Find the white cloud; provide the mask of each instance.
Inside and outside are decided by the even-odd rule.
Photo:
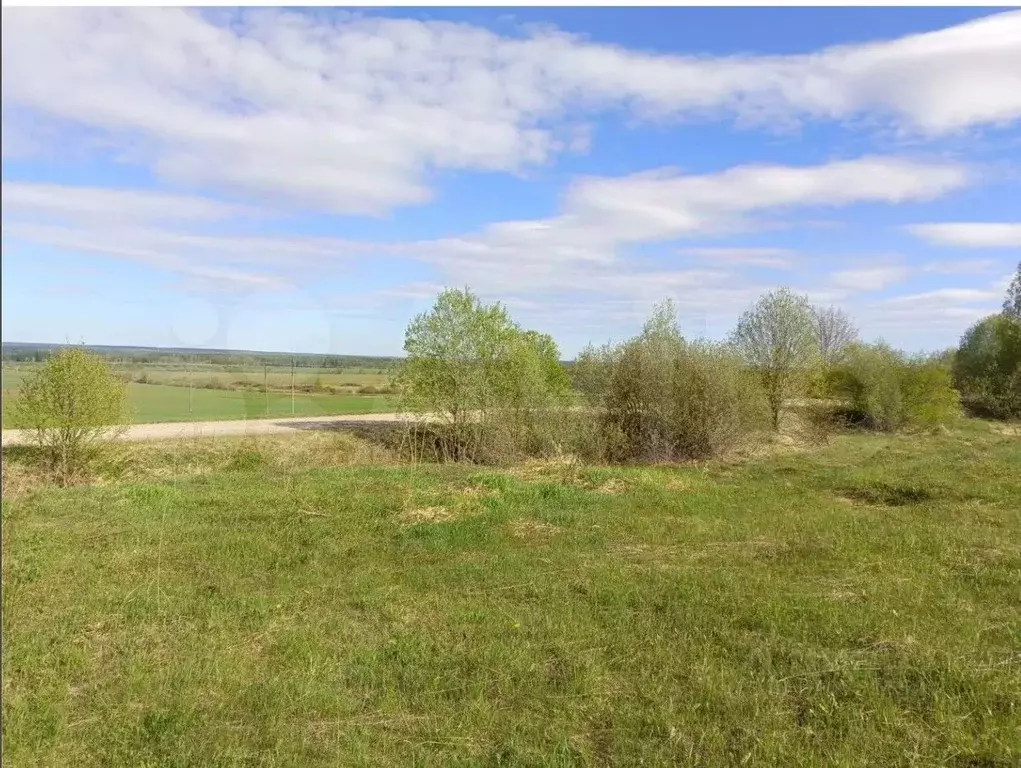
[[[970,180],[967,171],[957,164],[923,163],[897,158],[868,157],[856,160],[801,167],[760,165],[740,166],[717,174],[684,175],[668,169],[616,178],[584,178],[571,185],[564,198],[560,215],[544,220],[508,222],[488,226],[476,234],[419,243],[408,247],[423,260],[439,267],[457,282],[534,290],[604,286],[609,291],[623,291],[640,279],[655,284],[656,274],[637,271],[626,263],[621,252],[626,247],[756,227],[755,215],[804,207],[840,206],[866,202],[904,203],[931,199],[964,186]]]
[[[203,199],[168,196],[137,190],[87,190],[17,184],[5,185],[4,234],[61,248],[128,258],[156,267],[181,271],[197,267],[246,269],[251,281],[236,273],[237,281],[254,288],[267,279],[281,286],[319,281],[324,270],[341,266],[349,257],[369,255],[415,260],[436,268],[442,281],[502,295],[551,294],[564,291],[611,296],[646,297],[690,293],[694,303],[712,310],[714,291],[729,290],[740,275],[734,269],[743,258],[778,259],[776,251],[737,249],[713,251],[717,257],[701,268],[642,269],[627,252],[628,247],[756,227],[756,216],[801,207],[841,206],[864,202],[901,203],[926,200],[964,186],[969,180],[968,170],[956,164],[919,162],[898,158],[870,157],[805,167],[762,165],[739,166],[717,174],[686,175],[667,169],[615,178],[582,177],[566,190],[559,215],[543,220],[498,222],[465,236],[413,242],[362,243],[333,238],[230,235],[194,231],[193,226],[246,211]],[[703,257],[711,253],[703,248],[694,250]]]
[[[843,308],[851,313],[861,330],[862,339],[885,338],[895,345],[910,349],[931,349],[935,347],[954,345],[965,328],[982,318],[998,311],[1003,293],[994,286],[982,288],[945,288],[877,299],[840,302]]]
[[[217,249],[216,245],[238,245],[229,238],[205,238],[209,251],[173,247],[175,243],[187,242],[190,237],[156,229],[125,229],[86,225],[66,226],[49,224],[11,223],[3,223],[3,239],[15,238],[75,253],[91,253],[108,257],[125,259],[163,271],[181,275],[189,279],[188,286],[216,290],[276,291],[294,288],[293,279],[280,273],[238,268],[231,265],[231,261],[259,262],[261,253],[247,254],[241,259],[232,258],[231,252]],[[265,244],[271,251],[272,242]]]
[[[327,237],[254,235],[261,221],[240,207],[221,207],[213,201],[134,190],[104,190],[105,194],[82,193],[78,188],[45,187],[45,194],[27,194],[28,185],[5,185],[3,236],[79,253],[126,259],[183,277],[188,287],[251,293],[313,289],[358,263],[358,257],[420,262],[433,272],[420,282],[385,288],[378,296],[361,297],[374,306],[392,306],[396,302],[426,302],[443,285],[468,285],[484,296],[511,304],[524,321],[539,327],[571,327],[572,333],[598,339],[637,324],[653,302],[671,295],[678,303],[683,324],[691,333],[721,332],[757,295],[776,286],[774,281],[751,277],[741,267],[750,264],[784,267],[794,254],[783,249],[718,246],[667,249],[665,257],[636,258],[633,247],[756,228],[763,217],[802,209],[872,203],[904,204],[948,193],[970,182],[968,170],[956,164],[919,162],[898,158],[869,157],[805,167],[766,165],[741,166],[716,174],[687,175],[668,169],[616,178],[581,178],[567,188],[557,214],[547,219],[495,223],[463,236],[429,240],[368,243]],[[857,291],[876,290],[906,276],[897,267],[839,271],[830,282],[813,285],[810,277],[795,275],[795,287],[824,302],[851,300]],[[914,323],[927,307],[887,307],[888,317]],[[943,301],[941,317],[958,304]],[[690,266],[677,253],[699,260]]]
[[[159,192],[9,181],[5,180],[2,186],[2,206],[5,219],[11,215],[68,217],[88,221],[99,219],[110,222],[115,221],[217,221],[252,212],[248,208],[229,204],[207,198],[167,194]]]
[[[733,264],[785,270],[794,268],[794,252],[785,248],[755,247],[701,247],[680,249],[680,253],[710,262],[722,264]]]
[[[548,29],[512,38],[463,24],[256,10],[229,14],[171,9],[3,9],[4,151],[25,151],[25,126],[41,126],[40,136],[62,127],[65,140],[85,133],[90,149],[117,146],[119,158],[146,165],[173,182],[211,185],[337,212],[372,214],[430,199],[429,176],[433,169],[476,169],[512,172],[587,144],[586,120],[603,110],[625,108],[643,117],[735,117],[744,122],[787,122],[799,118],[889,120],[906,131],[939,134],[975,126],[1007,124],[1021,117],[1021,12],[998,13],[961,26],[891,41],[836,47],[801,56],[661,56],[598,44]],[[675,230],[684,222],[675,218],[659,222]],[[650,207],[647,218],[661,219]]]
[[[807,55],[706,57],[654,56],[606,46],[582,45],[577,38],[563,37],[553,64],[554,75],[590,98],[623,99],[633,102],[637,109],[659,114],[727,110],[747,120],[769,121],[802,116],[843,120],[870,114],[891,117],[906,129],[935,135],[983,124],[1006,124],[1021,117],[1021,11],[990,15],[958,26],[890,41],[838,46]]]
[[[923,305],[929,307],[959,303],[968,303],[996,301],[1000,297],[996,292],[988,290],[965,288],[946,288],[925,292],[894,297],[884,300],[884,305],[890,307],[899,306],[903,307]]]
[[[835,271],[830,278],[830,282],[837,287],[850,291],[860,291],[864,292],[881,290],[889,286],[906,280],[911,273],[907,268],[899,266],[886,266],[884,267],[870,267]]]
[[[921,331],[931,332],[952,330],[960,332],[968,325],[997,310],[1003,295],[995,290],[956,288],[945,288],[925,292],[897,296],[866,304],[856,309],[855,316],[861,320],[863,329],[874,335],[892,332],[902,332],[909,333]]]
[[[1021,223],[991,222],[948,222],[944,223],[931,223],[911,225],[907,227],[908,231],[925,241],[938,245],[972,248],[1006,248],[1021,247]]]
[[[921,271],[938,274],[979,274],[986,273],[1000,266],[1000,262],[992,259],[966,259],[960,260],[931,262],[924,265]]]

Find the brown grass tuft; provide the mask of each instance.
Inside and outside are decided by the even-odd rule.
[[[515,538],[531,543],[541,543],[547,541],[561,529],[545,522],[528,519],[519,519],[510,522],[508,526],[511,533]]]
[[[411,525],[449,522],[458,518],[457,512],[443,506],[431,506],[402,511],[398,516],[405,523]]]
[[[618,478],[611,478],[595,488],[596,492],[608,495],[617,495],[626,492],[631,487],[625,482]]]
[[[346,433],[324,432],[305,432],[301,434],[161,440],[116,445],[109,460],[90,477],[82,480],[82,484],[101,485],[114,481],[146,482],[243,469],[256,469],[290,471],[348,466],[390,465],[395,463],[394,454],[379,445]],[[55,485],[55,480],[42,468],[32,449],[20,446],[6,449],[3,456],[4,495],[16,499],[34,489]]]

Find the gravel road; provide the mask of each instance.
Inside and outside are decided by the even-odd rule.
[[[222,436],[236,436],[282,434],[293,433],[300,430],[341,429],[349,424],[353,427],[376,423],[394,423],[408,417],[395,413],[380,413],[288,418],[143,424],[127,426],[119,436],[119,440],[134,441]],[[2,431],[2,446],[25,444],[30,436],[30,430],[6,429]]]

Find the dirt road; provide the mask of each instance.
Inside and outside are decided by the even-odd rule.
[[[377,423],[394,423],[408,417],[395,413],[381,413],[270,419],[141,424],[127,426],[119,436],[120,440],[135,441],[222,436],[239,436],[295,433],[302,430],[341,429],[348,425],[354,427]],[[25,444],[30,436],[30,430],[6,429],[2,431],[2,446]]]

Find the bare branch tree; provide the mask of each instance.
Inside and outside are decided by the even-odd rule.
[[[840,362],[848,345],[857,340],[858,330],[854,325],[849,316],[839,308],[833,306],[825,307],[815,306],[813,310],[813,318],[816,335],[822,359],[825,364],[830,365]]]
[[[1011,283],[1008,288],[1007,295],[1003,305],[1003,313],[1017,319],[1021,319],[1021,262],[1019,262],[1016,272]]]
[[[743,355],[747,363],[760,374],[768,399],[774,430],[779,429],[780,415],[786,401],[802,391],[809,371],[818,358],[818,346],[815,336],[812,308],[807,299],[784,287],[762,297],[742,315],[732,336],[732,343]]]

